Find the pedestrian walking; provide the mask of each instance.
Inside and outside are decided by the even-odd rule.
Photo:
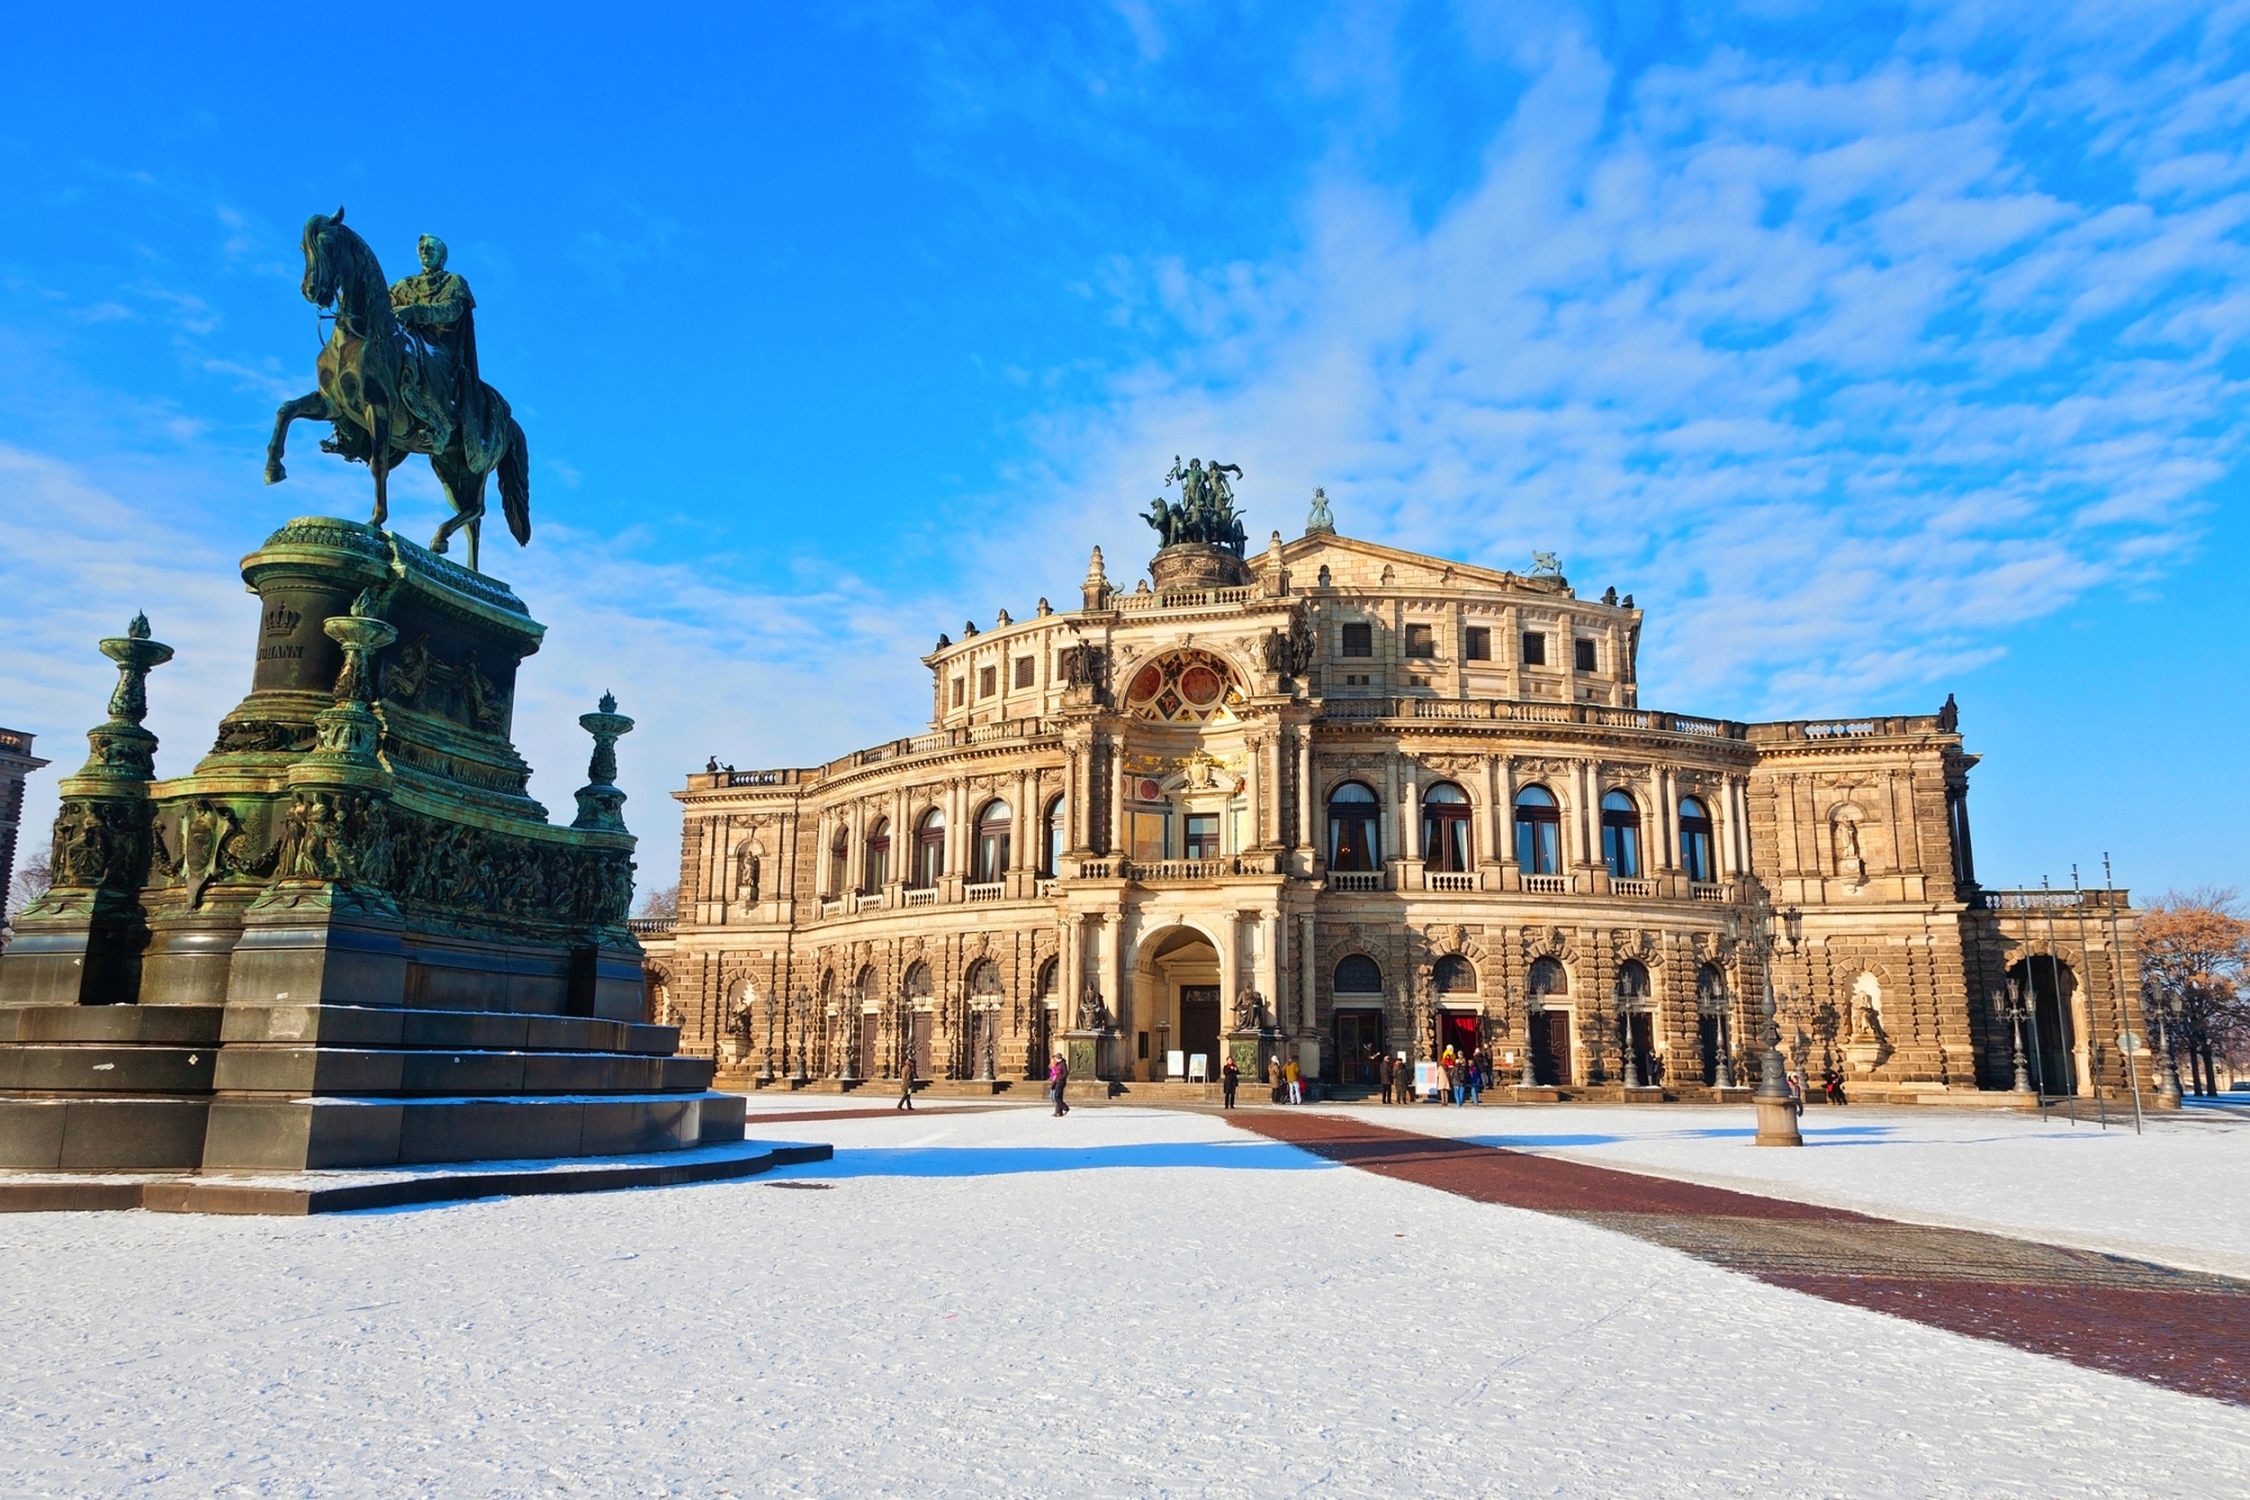
[[[1053,1115],[1060,1117],[1070,1112],[1066,1095],[1069,1076],[1069,1068],[1066,1056],[1059,1052],[1054,1055],[1050,1073],[1050,1090],[1054,1103]]]
[[[1474,1055],[1464,1056],[1462,1064],[1466,1079],[1469,1105],[1481,1105],[1482,1078],[1480,1060]]]
[[[1237,1094],[1239,1079],[1239,1069],[1231,1054],[1226,1057],[1221,1069],[1221,1078],[1223,1093],[1223,1108],[1230,1111],[1236,1108]]]
[[[1844,1079],[1840,1070],[1832,1062],[1826,1071],[1825,1082],[1825,1092],[1829,1104],[1841,1106],[1848,1103],[1845,1092]]]
[[[1464,1070],[1460,1056],[1449,1049],[1445,1066],[1446,1084],[1450,1091],[1453,1106],[1458,1107],[1462,1105],[1465,1092],[1463,1076]]]
[[[915,1077],[915,1062],[912,1047],[908,1046],[901,1074],[901,1094],[893,1112],[898,1110],[913,1111],[914,1107],[913,1096]]]
[[[1785,1082],[1790,1098],[1795,1116],[1801,1119],[1805,1104],[1805,1094],[1803,1078],[1799,1073],[1791,1071],[1785,1073]]]
[[[1291,1059],[1287,1064],[1284,1073],[1287,1087],[1288,1103],[1293,1104],[1303,1104],[1300,1066],[1297,1060]]]

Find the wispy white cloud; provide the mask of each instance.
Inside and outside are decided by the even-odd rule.
[[[2230,133],[2250,106],[2217,31],[2243,37],[2242,7],[2205,21],[2205,47],[2153,68],[2138,62],[2143,14],[2083,6],[2060,16],[2039,57],[1980,72],[1931,43],[1944,12],[1887,56],[1857,69],[1722,49],[1644,72],[1623,88],[1604,56],[1561,24],[1533,39],[1520,103],[1488,144],[1475,182],[1425,226],[1378,176],[1339,161],[1302,203],[1301,247],[1260,263],[1113,258],[1101,278],[1120,318],[1170,325],[1168,356],[1120,375],[1103,401],[1049,412],[1024,480],[1051,493],[1061,536],[1118,535],[1117,516],[1175,450],[1245,462],[1253,523],[1292,532],[1313,484],[1325,485],[1346,530],[1494,563],[1559,546],[1580,585],[1617,583],[1651,609],[1648,690],[1664,702],[1742,712],[1815,713],[1920,690],[1993,655],[1992,634],[2158,570],[2193,544],[2214,483],[2245,457],[2244,384],[2225,373],[2250,318],[2250,170]],[[2060,191],[2054,161],[2075,151],[2130,164],[2114,190]],[[2025,131],[2092,119],[2093,139],[2030,149]],[[1061,569],[1076,548],[1058,539],[1043,562]]]

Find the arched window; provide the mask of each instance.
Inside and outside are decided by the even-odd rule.
[[[875,966],[869,965],[862,968],[859,972],[850,999],[855,1010],[866,1002],[877,998],[878,974]]]
[[[1439,872],[1462,873],[1471,869],[1470,801],[1461,788],[1448,782],[1429,787],[1423,798],[1422,841],[1426,869]]]
[[[1003,881],[1008,868],[1011,848],[1012,814],[1007,802],[996,800],[984,806],[977,819],[975,852],[972,883],[987,884]]]
[[[1515,820],[1517,860],[1523,875],[1554,875],[1560,870],[1560,830],[1559,807],[1553,795],[1542,786],[1532,785],[1522,789],[1515,798]]]
[[[1713,824],[1705,806],[1698,798],[1683,797],[1679,806],[1679,820],[1682,870],[1689,881],[1699,883],[1710,883],[1715,880],[1713,854]]]
[[[989,958],[978,961],[970,970],[968,985],[970,996],[981,999],[992,999],[1002,995],[1003,989],[1000,969],[996,963]]]
[[[1638,878],[1642,872],[1640,842],[1641,820],[1637,805],[1631,795],[1620,789],[1613,789],[1602,796],[1600,813],[1603,859],[1611,878]]]
[[[1568,974],[1560,962],[1550,957],[1541,957],[1531,964],[1526,985],[1527,991],[1531,996],[1554,995],[1566,995],[1570,992]]]
[[[1346,782],[1336,788],[1329,798],[1329,866],[1332,870],[1348,872],[1374,871],[1380,867],[1380,847],[1378,830],[1379,800],[1372,790],[1357,782]]]
[[[1334,976],[1334,993],[1341,995],[1381,995],[1384,991],[1381,971],[1375,961],[1363,954],[1351,954],[1338,963]]]
[[[1053,1005],[1058,1002],[1057,985],[1059,970],[1059,961],[1051,956],[1039,968],[1036,983],[1037,998],[1044,1004]]]
[[[1646,967],[1637,960],[1627,960],[1619,966],[1615,983],[1616,996],[1621,1005],[1632,1006],[1647,1000],[1651,991],[1650,975]]]
[[[1047,805],[1044,822],[1044,837],[1041,853],[1040,876],[1053,879],[1058,873],[1066,839],[1064,799],[1058,795],[1050,800]]]
[[[930,968],[926,962],[917,961],[907,970],[900,993],[910,1000],[927,998],[932,994]]]
[[[1719,967],[1709,962],[1699,966],[1696,981],[1696,990],[1699,1010],[1707,1014],[1714,1013],[1723,1008],[1726,1002],[1726,989],[1724,975]]]
[[[1464,956],[1454,954],[1441,957],[1433,967],[1433,983],[1438,995],[1476,995],[1479,990],[1479,979],[1475,968]]]
[[[866,841],[865,873],[862,888],[870,892],[880,892],[889,881],[891,842],[888,819],[879,819],[873,824]]]
[[[927,889],[937,886],[944,869],[945,821],[942,810],[932,809],[924,814],[915,831],[914,863],[911,873],[911,882],[916,888]]]
[[[846,891],[848,878],[849,832],[847,828],[839,827],[834,834],[829,851],[829,876],[827,887],[830,894],[839,897]]]

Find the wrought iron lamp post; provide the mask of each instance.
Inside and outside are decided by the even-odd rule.
[[[797,1046],[796,1069],[792,1082],[799,1087],[810,1083],[807,1033],[809,1026],[809,996],[801,992],[791,1008],[797,1012]]]
[[[1638,1057],[1632,1043],[1630,1002],[1632,997],[1621,989],[1616,996],[1620,1044],[1624,1065],[1624,1087],[1630,1091],[1637,1091],[1643,1087],[1638,1064]]]
[[[1772,915],[1761,893],[1756,910],[1754,938],[1758,946],[1762,978],[1764,1031],[1760,1081],[1752,1099],[1758,1116],[1755,1144],[1762,1146],[1801,1146],[1803,1142],[1798,1126],[1796,1101],[1787,1084],[1770,958],[1773,950]],[[1801,940],[1802,916],[1798,909],[1792,906],[1782,918],[1792,954]]]
[[[762,1070],[759,1076],[760,1083],[769,1084],[774,1081],[774,1033],[778,1008],[778,992],[770,989],[763,999],[764,1025]]]
[[[2148,993],[2144,989],[2143,1012],[2155,1020],[2157,1031],[2157,1094],[2160,1105],[2167,1108],[2180,1108],[2183,1102],[2183,1092],[2173,1051],[2172,1030],[2183,1008],[2177,994],[2166,995],[2160,1005],[2151,1005]]]
[[[2034,1091],[2023,1044],[2023,1026],[2028,1011],[2016,982],[2010,978],[2003,989],[1994,991],[1992,999],[1996,1013],[2011,1023],[2013,1030],[2013,1093],[2030,1096]]]
[[[849,998],[838,1019],[838,1024],[841,1029],[839,1081],[847,1083],[857,1083],[857,1046],[859,1038],[861,1001],[859,988],[855,987],[845,992]]]

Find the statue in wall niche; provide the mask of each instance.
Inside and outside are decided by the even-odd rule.
[[[755,905],[760,899],[761,862],[756,847],[746,847],[742,853],[738,886],[739,900]]]
[[[1090,984],[1083,988],[1078,1011],[1078,1031],[1106,1032],[1111,1025],[1110,1016],[1100,992]]]

